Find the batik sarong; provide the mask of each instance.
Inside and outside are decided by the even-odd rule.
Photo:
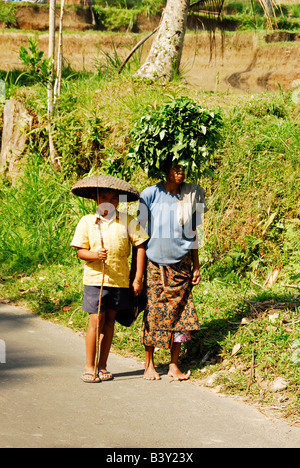
[[[171,348],[174,340],[174,334],[199,330],[200,326],[192,295],[192,255],[191,252],[184,257],[182,261],[173,265],[163,266],[159,265],[148,260],[146,277],[147,277],[146,283],[147,305],[145,310],[141,341],[145,346],[149,346],[167,349]]]

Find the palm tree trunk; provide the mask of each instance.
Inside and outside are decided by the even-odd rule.
[[[60,99],[61,91],[62,72],[63,62],[63,24],[65,5],[65,0],[61,0],[61,8],[59,26],[59,40],[58,44],[57,65],[57,70],[55,83],[54,88],[54,110],[58,100]]]
[[[189,11],[190,0],[168,0],[162,18],[159,30],[153,43],[149,54],[145,62],[135,75],[143,78],[154,79],[158,79],[164,82],[168,82],[172,79],[174,72],[178,71],[180,65],[186,28],[188,9]]]

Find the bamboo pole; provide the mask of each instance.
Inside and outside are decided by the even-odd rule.
[[[101,331],[102,331],[105,320],[105,312],[101,313],[101,307],[103,290],[105,273],[105,262],[103,259],[102,264],[102,281],[100,291],[98,309],[97,320],[96,343],[95,363],[94,368],[94,380],[96,380],[98,372],[99,359],[100,349],[100,339]],[[101,248],[104,248],[103,235],[102,237],[101,228],[101,220],[99,220],[98,224],[99,228]]]
[[[48,118],[48,124],[49,146],[50,158],[53,165],[56,170],[60,169],[59,159],[57,157],[56,151],[53,139],[52,132],[52,126],[51,121],[54,114],[54,88],[53,84],[54,76],[55,52],[55,41],[56,19],[56,0],[50,0],[49,9],[49,38],[48,53],[48,57],[52,59],[53,63],[51,72],[47,86],[47,96]]]
[[[62,69],[63,63],[63,22],[64,16],[65,0],[61,0],[61,9],[60,13],[59,30],[59,37],[57,61],[57,71],[54,89],[54,108],[55,108],[57,101],[60,97],[61,91]]]
[[[53,60],[52,69],[50,79],[47,86],[48,106],[48,116],[52,116],[54,111],[53,104],[53,87],[54,67],[55,45],[55,40],[56,18],[56,0],[50,0],[49,9],[49,36],[48,53],[48,57]]]

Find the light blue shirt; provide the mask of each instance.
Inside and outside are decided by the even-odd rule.
[[[150,237],[147,245],[146,252],[147,256],[151,261],[161,265],[171,265],[180,262],[191,249],[199,247],[197,243],[195,243],[196,229],[195,215],[185,226],[180,225],[178,219],[177,211],[180,195],[173,195],[166,191],[161,182],[153,186],[147,188],[141,193],[138,219],[142,226],[147,226],[147,232]]]

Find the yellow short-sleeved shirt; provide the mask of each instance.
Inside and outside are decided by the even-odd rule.
[[[74,237],[71,243],[72,247],[82,248],[97,252],[101,245],[100,228],[104,246],[108,251],[108,255],[105,264],[105,269],[104,286],[129,288],[129,271],[128,258],[130,254],[130,243],[134,246],[138,246],[147,241],[149,237],[145,231],[140,225],[136,219],[129,215],[116,211],[114,215],[109,221],[100,216],[100,222],[97,224],[98,214],[92,214],[84,216],[80,221],[77,226]],[[85,262],[84,269],[83,284],[89,286],[100,286],[102,282],[102,261],[98,260]]]

